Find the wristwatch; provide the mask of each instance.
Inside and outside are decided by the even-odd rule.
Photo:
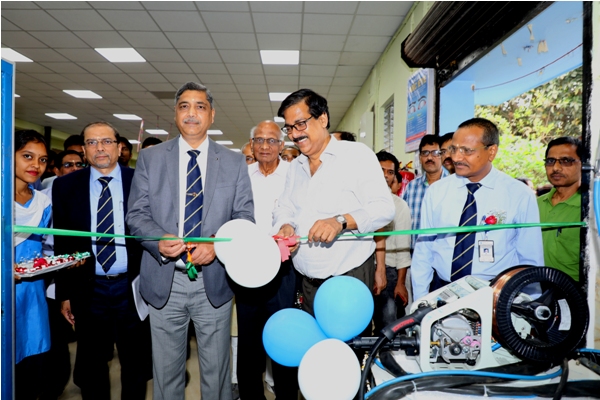
[[[342,231],[347,229],[347,222],[346,218],[342,215],[338,215],[336,216],[335,217],[336,221],[342,224]]]

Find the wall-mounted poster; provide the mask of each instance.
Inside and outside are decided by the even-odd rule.
[[[433,69],[421,69],[413,74],[408,80],[407,91],[407,116],[406,137],[405,152],[410,152],[418,150],[420,139],[427,134],[433,134],[434,120],[435,90],[435,75]]]

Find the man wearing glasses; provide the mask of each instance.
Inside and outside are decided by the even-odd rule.
[[[283,237],[308,236],[308,242],[291,248],[294,266],[303,275],[302,284],[304,295],[303,308],[312,315],[314,296],[319,286],[330,277],[341,275],[353,276],[361,280],[370,288],[374,288],[375,268],[374,257],[375,243],[372,237],[347,239],[336,237],[342,233],[373,232],[386,225],[395,217],[395,207],[375,154],[363,144],[332,139],[329,133],[329,113],[326,99],[309,89],[302,89],[290,94],[282,103],[277,115],[285,119],[283,130],[298,147],[302,153],[290,166],[284,191],[274,212],[273,230]],[[386,287],[385,265],[381,265],[377,272],[376,295]]]
[[[265,369],[266,354],[262,342],[262,331],[268,319],[279,310],[294,307],[296,278],[292,263],[288,260],[282,263],[278,274],[271,282],[259,288],[234,287],[236,297],[238,332],[237,374],[240,398],[245,399],[264,399],[263,373]],[[270,235],[273,219],[273,210],[284,189],[287,172],[291,164],[280,159],[279,154],[283,148],[283,133],[275,122],[267,120],[260,123],[251,130],[250,145],[257,162],[248,166],[254,201],[254,212],[256,224],[265,235]],[[275,389],[278,399],[297,399],[298,393],[297,369],[282,366],[272,361]]]
[[[492,163],[498,151],[499,135],[497,127],[491,122],[482,118],[474,118],[462,123],[454,135],[449,149],[455,169],[455,174],[441,180],[427,190],[422,205],[420,227],[424,229],[457,226],[533,223],[539,222],[539,213],[536,199],[527,186],[494,168]],[[475,233],[424,235],[418,235],[411,266],[412,282],[415,301],[427,293],[467,275],[489,280],[508,268],[519,265],[541,266],[544,262],[540,228],[495,230]]]
[[[74,372],[74,383],[81,388],[83,399],[110,399],[110,384],[107,355],[112,354],[115,342],[118,350],[122,377],[121,399],[145,399],[147,381],[152,378],[149,320],[141,321],[135,309],[131,283],[139,274],[142,248],[134,239],[55,236],[55,254],[71,254],[77,252],[89,252],[93,255],[86,260],[82,266],[59,272],[56,278],[56,298],[61,301],[61,312],[68,322],[76,328],[77,350]],[[83,150],[90,166],[56,179],[53,185],[53,220],[55,228],[91,232],[126,235],[130,234],[125,224],[127,206],[134,170],[118,165],[119,149],[118,143],[119,135],[113,126],[106,122],[94,122],[83,128],[81,135],[84,141]]]
[[[420,163],[424,172],[422,175],[409,182],[402,194],[402,198],[408,205],[411,213],[412,225],[412,229],[419,229],[420,223],[421,206],[423,198],[429,186],[441,179],[449,175],[448,171],[442,167],[441,155],[439,137],[432,135],[426,135],[421,140],[419,147],[419,155]],[[411,250],[414,250],[417,235],[412,235],[411,242]]]
[[[549,142],[546,152],[545,166],[548,179],[553,186],[549,193],[539,197],[537,201],[539,206],[541,222],[572,222],[581,220],[581,195],[580,191],[581,179],[581,157],[583,153],[583,146],[580,140],[569,137],[560,137]],[[570,275],[575,280],[579,282],[580,229],[576,228],[543,228],[542,233],[545,265],[556,268]]]

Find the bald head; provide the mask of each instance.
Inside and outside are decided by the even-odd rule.
[[[270,120],[266,120],[261,122],[251,130],[251,137],[250,142],[255,159],[260,164],[272,164],[278,162],[279,154],[283,148],[283,133],[278,125],[274,122]]]

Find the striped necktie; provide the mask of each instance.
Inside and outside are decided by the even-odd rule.
[[[201,173],[197,160],[200,150],[191,150],[187,152],[190,156],[187,168],[187,180],[185,200],[185,213],[183,237],[200,237],[201,233],[202,214],[203,202],[203,191]],[[187,261],[187,253],[185,252],[181,255],[184,263]]]
[[[471,275],[471,270],[473,257],[476,232],[470,232],[468,233],[461,233],[456,235],[456,239],[453,256],[452,263],[451,281],[455,281],[467,275]],[[477,224],[477,208],[474,194],[482,185],[478,183],[467,183],[468,196],[460,218],[460,226],[473,226]]]
[[[101,177],[97,180],[102,184],[102,191],[98,202],[97,223],[96,232],[114,234],[114,225],[113,204],[111,192],[108,186],[113,177]],[[96,257],[97,261],[101,266],[104,272],[108,272],[116,260],[115,238],[98,238],[96,241]]]

